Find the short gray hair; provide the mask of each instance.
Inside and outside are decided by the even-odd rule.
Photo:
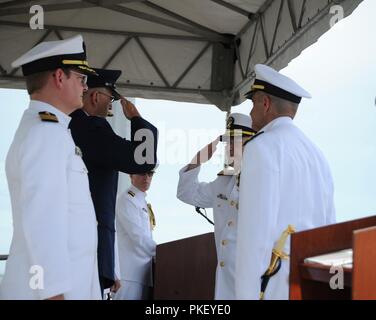
[[[286,112],[291,113],[296,113],[298,108],[299,104],[286,100],[264,92],[260,91],[260,93],[261,93],[269,98],[277,113],[280,114],[285,114]]]

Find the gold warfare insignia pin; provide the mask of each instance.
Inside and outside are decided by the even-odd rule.
[[[227,120],[226,124],[226,128],[228,129],[232,129],[231,128],[234,122],[234,119],[231,115]]]

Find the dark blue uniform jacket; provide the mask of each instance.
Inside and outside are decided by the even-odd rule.
[[[78,109],[71,114],[72,119],[69,126],[73,138],[75,143],[81,150],[83,155],[83,159],[88,170],[90,189],[95,209],[98,225],[98,259],[99,275],[102,289],[112,286],[115,278],[114,274],[115,256],[114,244],[115,242],[115,209],[118,179],[118,171],[130,174],[142,173],[150,171],[155,167],[157,146],[157,128],[147,121],[140,117],[134,117],[131,121],[131,141],[125,139],[115,134],[115,133],[106,119],[94,116],[88,116],[82,109]],[[150,129],[150,136],[152,135],[154,139],[153,152],[154,150],[154,161],[150,164],[137,164],[134,157],[134,150],[144,141],[134,141],[133,138],[138,129]]]

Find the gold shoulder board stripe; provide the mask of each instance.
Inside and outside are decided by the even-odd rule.
[[[242,145],[244,146],[250,142],[251,141],[252,141],[258,137],[265,132],[263,131],[261,131],[249,138],[248,141],[247,141]]]
[[[55,123],[59,122],[58,119],[55,114],[45,111],[41,112],[39,112],[39,116],[42,121],[51,122],[57,122]]]

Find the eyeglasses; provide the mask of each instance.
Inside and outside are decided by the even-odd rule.
[[[100,94],[102,94],[110,98],[111,100],[110,99],[111,103],[115,101],[115,97],[107,94],[103,92],[99,91],[96,91]]]
[[[75,74],[78,75],[81,80],[81,84],[84,85],[88,84],[87,83],[87,80],[88,76],[84,74],[79,73],[72,70],[70,70],[70,72]]]

